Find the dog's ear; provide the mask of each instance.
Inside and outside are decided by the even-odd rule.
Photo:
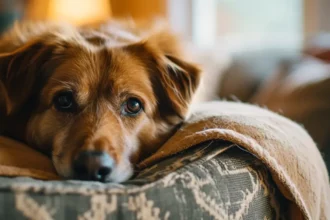
[[[191,62],[182,44],[183,41],[179,41],[177,35],[173,34],[165,24],[161,20],[159,24],[155,24],[152,30],[153,32],[147,40],[146,45],[153,54],[153,56],[158,66],[158,74],[155,78],[156,83],[154,88],[159,98],[159,108],[161,115],[176,124],[178,121],[182,120],[186,117],[190,103],[191,103],[193,96],[199,86],[201,78],[201,70],[198,65]]]
[[[128,47],[135,55],[145,63],[150,73],[150,78],[158,101],[159,111],[162,118],[166,118],[168,122],[175,124],[181,121],[186,117],[190,103],[196,90],[198,88],[201,77],[201,71],[197,65],[187,61],[188,59],[184,54],[180,44],[178,42],[177,37],[165,29],[156,31],[145,39]]]
[[[39,40],[28,43],[12,52],[0,54],[0,117],[8,116],[13,113],[28,100],[32,93],[36,91],[38,86],[44,78],[44,64],[48,61],[52,51],[51,47],[47,46]]]
[[[154,78],[154,88],[159,99],[159,110],[163,117],[166,117],[174,123],[178,123],[178,120],[183,120],[187,114],[189,106],[192,100],[193,96],[197,89],[200,81],[201,75],[201,70],[194,64],[185,61],[181,58],[171,55],[165,55],[162,60],[158,60],[158,66],[159,72]]]

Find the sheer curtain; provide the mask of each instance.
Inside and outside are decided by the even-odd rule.
[[[256,49],[263,47],[276,48],[300,48],[303,42],[304,28],[304,20],[303,16],[304,10],[304,4],[303,0],[211,0],[183,0],[181,1],[169,0],[169,17],[172,24],[179,32],[183,32],[187,36],[198,46],[204,48],[221,47],[230,51],[234,51],[247,50],[251,48]]]

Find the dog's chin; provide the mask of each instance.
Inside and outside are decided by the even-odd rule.
[[[124,160],[116,166],[113,170],[109,177],[104,180],[104,182],[108,182],[119,183],[124,182],[128,180],[133,176],[134,172],[133,166],[128,160]],[[69,180],[80,180],[76,178],[75,177],[75,176],[71,166],[69,164],[71,163],[65,163],[57,158],[53,158],[53,163],[56,170],[59,175],[63,178]],[[83,181],[87,181],[89,180],[85,180]]]

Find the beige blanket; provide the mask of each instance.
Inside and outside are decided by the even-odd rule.
[[[225,102],[211,102],[193,108],[191,116],[179,131],[162,146],[157,153],[148,158],[139,165],[143,168],[155,163],[163,158],[181,151],[199,143],[209,140],[220,139],[230,141],[243,147],[261,160],[269,169],[276,184],[284,196],[291,202],[288,215],[293,219],[330,219],[330,187],[326,168],[321,156],[313,141],[307,133],[299,126],[286,118],[257,107],[245,104]],[[27,150],[21,153],[17,150],[19,148],[26,148],[22,145],[18,146],[15,151],[14,142],[7,143],[8,139],[0,138],[0,175],[21,175],[44,179],[50,179],[57,178],[50,164],[43,156]],[[30,162],[24,164],[15,162],[17,156],[21,161],[23,156],[19,157],[20,153],[26,158],[33,158]],[[38,170],[38,175],[32,174]]]
[[[330,152],[330,122],[330,103],[329,99],[330,91],[330,65],[320,60],[310,57],[306,57],[300,61],[287,67],[281,66],[274,73],[261,87],[255,95],[249,102],[265,106],[275,112],[281,112],[284,116],[304,125],[304,126],[317,144],[319,149]],[[330,160],[330,154],[328,156]]]

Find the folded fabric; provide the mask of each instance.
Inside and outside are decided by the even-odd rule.
[[[44,155],[29,147],[17,141],[1,136],[0,137],[0,175],[5,176],[26,176],[39,179],[48,180],[53,180],[60,179],[55,170],[50,159]]]
[[[257,157],[267,166],[276,184],[283,195],[290,201],[288,209],[288,217],[292,219],[330,219],[330,190],[329,179],[324,162],[315,144],[305,130],[293,122],[281,116],[264,109],[251,105],[227,102],[212,102],[193,107],[191,115],[180,129],[153,155],[139,164],[139,168],[144,168],[156,163],[168,156],[175,154],[195,145],[206,141],[219,139],[229,141],[238,145]],[[57,177],[50,161],[42,155],[29,150],[18,151],[25,146],[13,147],[16,143],[1,137],[0,148],[0,175],[14,176],[15,171],[17,176],[29,176],[44,179],[53,179]],[[21,162],[22,158],[31,157],[30,161],[25,163]],[[18,170],[13,169],[9,172],[11,167]]]
[[[330,104],[329,100],[330,90],[330,64],[310,56],[305,56],[304,58],[296,62],[280,65],[278,70],[268,80],[264,82],[255,95],[249,102],[263,106],[265,106],[270,110],[277,112],[281,112],[282,115],[298,123],[302,124],[311,136],[321,151],[326,163],[328,170],[330,170]],[[319,52],[315,49],[313,53]]]
[[[310,57],[306,57],[298,62],[297,62],[280,66],[278,70],[264,83],[249,102],[263,106],[265,106],[272,111],[279,112],[285,116],[303,125],[317,144],[320,149],[323,150],[330,147],[330,123],[327,122],[330,120],[330,104],[329,100],[330,88],[330,65],[321,60]]]

